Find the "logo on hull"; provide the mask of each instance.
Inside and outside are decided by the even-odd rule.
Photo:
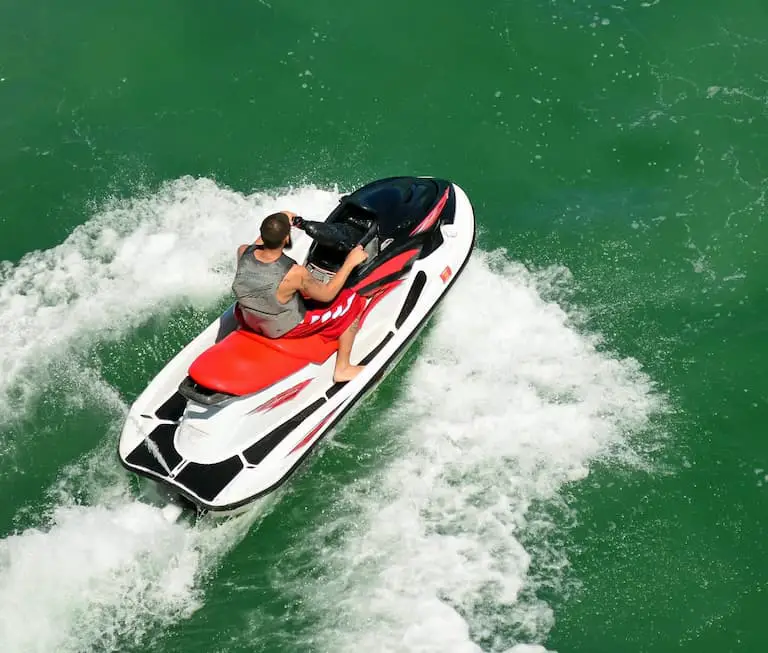
[[[355,297],[355,294],[351,294],[348,298],[345,304],[339,306],[332,310],[330,309],[321,315],[313,315],[310,321],[310,325],[314,324],[318,322],[324,323],[332,319],[336,319],[346,314],[349,310]]]

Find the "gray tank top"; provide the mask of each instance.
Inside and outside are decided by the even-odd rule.
[[[239,259],[232,289],[243,312],[246,324],[252,329],[270,338],[276,338],[285,334],[303,321],[306,310],[298,292],[285,304],[279,303],[277,299],[278,287],[286,274],[296,262],[284,254],[273,263],[263,263],[255,258],[253,252],[260,246],[250,245]]]

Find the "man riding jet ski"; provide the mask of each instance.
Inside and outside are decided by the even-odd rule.
[[[329,215],[318,221],[305,220],[286,211],[266,217],[257,242],[239,247],[233,290],[238,300],[173,357],[133,402],[119,438],[119,458],[126,468],[153,481],[170,508],[191,504],[200,513],[233,514],[279,487],[297,468],[322,438],[390,372],[462,273],[474,247],[475,219],[470,200],[459,186],[445,179],[404,176],[376,180],[343,197]],[[292,245],[293,260],[284,253]]]
[[[261,226],[260,237],[253,245],[240,245],[237,254],[237,269],[232,287],[245,325],[252,330],[269,338],[302,338],[317,334],[328,340],[338,339],[338,350],[333,377],[335,382],[351,381],[364,367],[350,365],[350,355],[359,324],[359,317],[365,307],[366,301],[351,289],[341,291],[351,272],[369,256],[359,244],[349,251],[342,265],[332,278],[323,283],[311,275],[308,269],[287,256],[283,251],[292,247],[290,231],[295,219],[297,226],[302,227],[306,222],[294,213],[283,211],[267,216]],[[330,306],[308,310],[304,297],[325,304],[335,302]],[[324,321],[320,318],[330,309],[331,317]]]

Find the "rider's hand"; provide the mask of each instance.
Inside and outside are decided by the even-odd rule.
[[[285,210],[280,211],[280,212],[286,215],[289,219],[290,224],[293,225],[294,220],[297,216],[297,214],[293,212]]]
[[[351,267],[355,267],[367,260],[368,256],[367,252],[359,245],[358,245],[350,251],[346,258],[345,262],[351,266]]]

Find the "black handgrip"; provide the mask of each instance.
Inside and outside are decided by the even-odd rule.
[[[361,247],[365,248],[373,239],[377,235],[378,231],[378,222],[374,221],[362,238],[358,243]]]

